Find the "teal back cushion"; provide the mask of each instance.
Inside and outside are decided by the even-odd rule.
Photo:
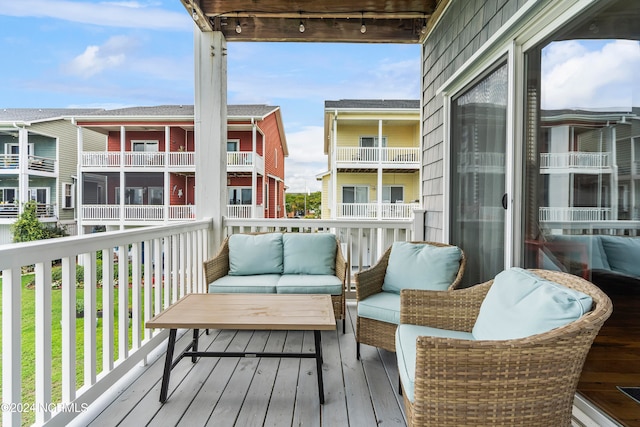
[[[514,267],[501,272],[495,277],[494,282],[481,305],[480,312],[472,330],[473,337],[478,340],[504,340],[521,338],[549,331],[579,319],[584,314],[591,310],[592,298],[584,293],[544,279],[529,271]]]
[[[606,236],[606,235],[600,236],[610,266],[613,271],[633,276],[640,277],[640,237]]]
[[[229,275],[235,276],[266,274],[281,274],[283,271],[283,249],[282,233],[269,233],[265,234],[252,235],[242,234],[234,234],[229,237]]]
[[[458,247],[452,246],[439,247],[427,244],[404,242],[394,242],[391,250],[383,284],[382,291],[400,293],[400,289],[446,290],[455,279],[459,269],[462,252]]]
[[[326,233],[285,233],[283,236],[284,270],[284,274],[330,275],[335,275],[335,267],[337,247],[337,241],[334,234]]]

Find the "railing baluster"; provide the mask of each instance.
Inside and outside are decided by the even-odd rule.
[[[52,359],[52,344],[51,340],[52,324],[51,269],[51,261],[36,263],[35,270],[36,300],[35,304],[36,326],[36,339],[35,343],[36,359],[36,423],[41,424],[50,419],[52,413],[48,410],[43,410],[48,403],[52,402],[52,373],[51,369]]]
[[[76,302],[76,277],[75,258],[65,257],[62,260],[62,401],[66,403],[72,402],[76,396],[76,318],[75,314]]]
[[[84,263],[84,362],[84,386],[93,385],[96,380],[96,261],[95,252],[85,253],[83,257]]]
[[[103,373],[113,370],[114,360],[114,272],[113,261],[114,253],[113,248],[110,247],[102,251],[102,262],[103,273],[102,290],[103,294],[102,305],[102,315],[103,361]]]
[[[143,276],[144,286],[144,315],[145,323],[154,316],[153,307],[153,295],[152,278],[153,276],[151,258],[151,241],[147,240],[142,243],[144,248],[143,252],[144,264]],[[154,333],[153,329],[145,328],[145,337],[150,340],[153,337]]]
[[[132,313],[131,322],[132,320],[132,326],[131,330],[132,334],[132,348],[136,350],[140,348],[142,340],[141,319],[141,246],[139,242],[132,244],[131,251],[132,280],[131,287]]]
[[[2,277],[3,281],[2,292],[2,325],[3,329],[2,346],[3,365],[2,370],[2,403],[7,404],[20,404],[21,400],[21,302],[22,287],[20,267],[3,270]],[[19,426],[21,422],[21,411],[11,411],[7,410],[2,413],[3,425],[10,426]]]
[[[124,361],[128,356],[128,324],[129,320],[128,309],[128,245],[125,246],[121,245],[118,248],[118,351],[119,359]]]

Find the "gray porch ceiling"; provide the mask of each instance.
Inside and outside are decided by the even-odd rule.
[[[203,31],[222,31],[227,41],[280,41],[382,43],[419,43],[450,0],[266,0],[180,0],[199,28]]]

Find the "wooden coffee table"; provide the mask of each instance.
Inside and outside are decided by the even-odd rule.
[[[320,404],[324,403],[322,368],[321,331],[336,329],[335,319],[330,295],[278,294],[189,294],[145,323],[147,328],[170,328],[160,398],[160,402],[166,402],[171,369],[184,357],[191,357],[194,364],[198,357],[267,357],[290,358],[315,358],[316,363]],[[314,330],[315,349],[314,353],[242,352],[208,352],[198,351],[198,343],[199,329],[285,330]],[[193,329],[193,340],[174,361],[174,351],[177,329]]]

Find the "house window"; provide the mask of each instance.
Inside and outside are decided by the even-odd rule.
[[[75,203],[74,193],[75,187],[73,184],[69,183],[63,183],[63,208],[68,209],[76,207],[74,201]]]
[[[148,205],[161,205],[164,203],[163,198],[163,187],[148,187],[149,199]]]
[[[5,204],[12,204],[16,203],[17,188],[3,188],[1,189],[0,190],[0,203]]]
[[[19,144],[15,143],[5,143],[5,154],[10,154],[15,155],[19,154]],[[29,143],[27,144],[28,148],[28,155],[33,155],[34,151],[34,145],[33,143]]]
[[[150,140],[140,141],[136,141],[132,140],[132,151],[139,152],[159,152],[159,142]]]
[[[252,191],[251,187],[242,188],[240,187],[231,187],[228,189],[229,201],[229,205],[252,205]]]
[[[359,141],[359,146],[362,147],[368,147],[370,148],[379,146],[378,142],[379,138],[376,136],[360,136]],[[383,135],[382,140],[382,147],[386,147],[387,145],[387,137]]]
[[[29,196],[29,200],[37,202],[39,204],[49,204],[49,188],[29,188],[28,192]]]
[[[502,63],[497,65],[461,91],[451,100],[450,151],[450,215],[451,221],[450,242],[460,247],[467,253],[482,254],[468,261],[463,282],[468,285],[489,280],[504,269],[505,228],[505,211],[502,202],[506,186],[504,162],[507,145],[508,63]]]
[[[343,186],[342,193],[342,203],[369,203],[369,188],[366,186]]]
[[[125,204],[130,205],[143,205],[144,199],[144,188],[140,187],[126,187],[125,192]],[[115,203],[120,205],[120,187],[115,187]]]
[[[638,147],[632,143],[640,136],[640,122],[638,118],[638,84],[640,45],[635,25],[640,17],[633,1],[601,2],[582,16],[577,17],[525,53],[526,62],[525,125],[524,193],[523,197],[524,235],[522,246],[524,267],[565,270],[600,284],[603,267],[607,274],[613,273],[594,251],[603,234],[636,236],[638,226],[631,222],[640,219],[640,179],[633,169]],[[627,262],[606,257],[604,262],[612,266]],[[600,22],[607,22],[606,31],[600,26]]]
[[[235,152],[239,151],[239,145],[240,141],[238,140],[228,140],[227,143],[227,152]]]
[[[383,186],[382,191],[382,201],[385,203],[404,203],[404,187],[400,186]]]

